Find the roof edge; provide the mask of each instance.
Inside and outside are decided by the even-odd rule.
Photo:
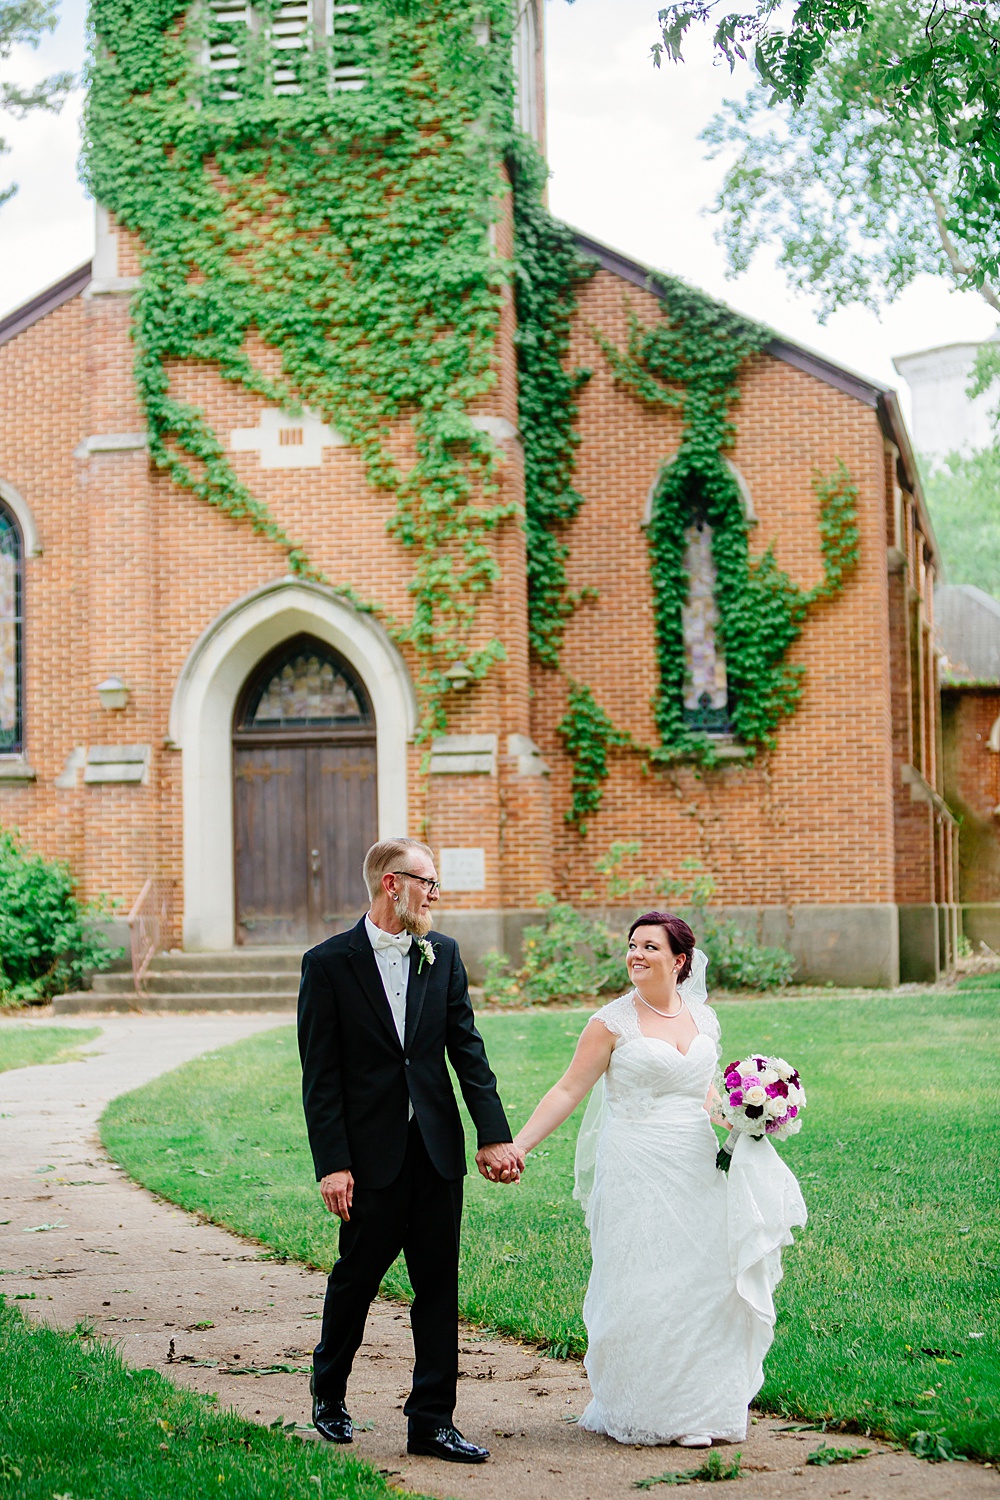
[[[54,284],[50,286],[0,319],[0,345],[5,344],[63,304],[81,293],[92,281],[92,261],[88,261]]]
[[[895,389],[838,364],[813,350],[776,335],[764,348],[764,352],[829,385],[877,412],[882,434],[897,450],[897,476],[900,486],[912,494],[917,505],[921,528],[939,575],[943,576],[942,560],[923,492],[916,458]],[[568,225],[582,254],[596,260],[601,267],[642,289],[663,298],[656,281],[664,275]]]

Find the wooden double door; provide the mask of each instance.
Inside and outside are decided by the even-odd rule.
[[[360,870],[365,852],[375,840],[376,790],[374,746],[311,743],[306,745],[234,746],[237,936],[240,944],[312,944],[343,928],[366,908],[366,893]]]
[[[377,837],[375,728],[359,685],[354,683],[349,706],[362,705],[353,722],[317,722],[318,713],[308,714],[309,698],[292,701],[294,712],[283,721],[273,683],[284,674],[285,683],[317,679],[317,643],[304,642],[290,663],[264,665],[264,693],[249,694],[249,703],[236,725],[233,744],[235,861],[237,943],[251,945],[310,945],[354,923],[368,903],[361,870],[365,853]],[[313,698],[328,710],[330,694]],[[344,664],[334,659],[335,668],[342,673]],[[303,651],[312,677],[302,665]],[[329,663],[319,653],[324,671]]]

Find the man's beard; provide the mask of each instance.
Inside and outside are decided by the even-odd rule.
[[[404,930],[419,938],[424,936],[431,930],[433,923],[432,915],[424,914],[418,907],[412,911],[405,896],[397,895],[394,899],[394,911]]]

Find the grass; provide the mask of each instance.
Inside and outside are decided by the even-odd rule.
[[[80,1046],[100,1035],[100,1028],[71,1029],[65,1028],[4,1025],[0,1027],[0,1072],[20,1068],[50,1063],[76,1061],[80,1056]]]
[[[786,1278],[779,1290],[779,1327],[759,1405],[771,1411],[907,1440],[914,1431],[941,1432],[960,1454],[1000,1457],[1000,1204],[997,1197],[1000,1096],[1000,986],[970,981],[957,991],[721,1003],[725,1058],[767,1046],[799,1065],[811,1100],[803,1132],[780,1148],[802,1183],[811,1219],[785,1258]],[[335,1256],[336,1228],[319,1203],[305,1146],[294,1032],[282,1027],[198,1060],[111,1104],[102,1124],[106,1145],[132,1175],[158,1193],[292,1257],[327,1267]],[[580,1310],[589,1267],[587,1235],[571,1192],[575,1129],[571,1121],[532,1156],[523,1185],[509,1190],[469,1178],[461,1291],[463,1313],[480,1324],[546,1343],[557,1356],[585,1347]],[[564,1065],[585,1020],[585,1013],[536,1011],[484,1016],[481,1024],[514,1128]],[[394,1267],[387,1290],[406,1293],[405,1275]]]
[[[132,1500],[137,1497],[169,1496],[171,1500],[203,1500],[208,1494],[230,1500],[381,1500],[397,1494],[371,1466],[218,1409],[209,1398],[177,1388],[152,1369],[130,1370],[113,1346],[94,1340],[82,1329],[71,1335],[29,1323],[0,1299],[0,1492],[25,1500]]]

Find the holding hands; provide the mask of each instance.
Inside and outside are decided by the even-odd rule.
[[[525,1153],[510,1142],[487,1145],[480,1148],[476,1155],[476,1164],[482,1176],[492,1182],[515,1183],[519,1181],[525,1165]]]

